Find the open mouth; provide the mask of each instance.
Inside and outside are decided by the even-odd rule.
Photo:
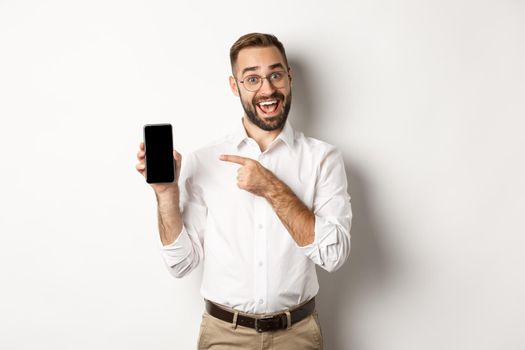
[[[263,114],[267,116],[272,116],[280,112],[281,100],[279,99],[270,99],[272,100],[268,100],[262,101],[256,104],[256,105],[259,110]]]

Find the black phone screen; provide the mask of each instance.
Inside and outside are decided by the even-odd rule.
[[[166,183],[173,182],[175,177],[173,151],[172,128],[171,124],[150,124],[144,126],[144,137],[146,160],[146,181],[149,183]]]

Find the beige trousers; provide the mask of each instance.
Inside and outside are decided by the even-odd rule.
[[[220,320],[204,312],[200,329],[198,345],[198,350],[231,350],[235,349],[252,350],[323,350],[323,342],[319,319],[316,310],[314,313],[297,323],[287,329],[258,333],[256,330]]]

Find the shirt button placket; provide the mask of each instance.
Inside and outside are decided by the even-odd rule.
[[[267,237],[264,220],[265,216],[265,208],[264,198],[260,197],[256,197],[255,200],[254,216],[255,226],[255,252],[254,256],[255,276],[255,292],[254,296],[256,303],[255,308],[257,313],[266,312],[267,306],[266,308],[267,288],[267,266],[266,262],[267,258]]]

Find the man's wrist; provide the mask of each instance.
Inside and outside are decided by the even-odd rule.
[[[155,195],[158,203],[159,205],[162,203],[168,203],[172,202],[177,204],[178,206],[179,200],[179,189],[178,185],[175,185],[167,189],[165,189],[161,191],[155,191]]]
[[[276,177],[273,177],[268,183],[267,189],[266,190],[264,194],[264,196],[271,204],[278,196],[283,194],[283,192],[288,190],[288,187]]]

